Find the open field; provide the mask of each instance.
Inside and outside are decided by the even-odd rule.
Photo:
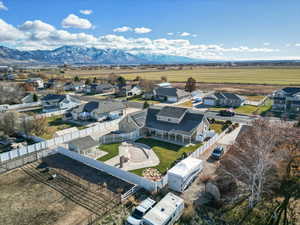
[[[212,83],[230,83],[253,84],[262,84],[285,85],[300,85],[300,68],[295,67],[295,68],[280,67],[266,68],[251,67],[243,68],[229,68],[207,67],[203,67],[201,68],[185,68],[181,70],[110,70],[68,70],[63,74],[59,74],[66,78],[70,78],[76,76],[83,78],[100,77],[104,78],[112,73],[121,75],[131,80],[138,76],[145,79],[156,80],[160,80],[161,76],[166,76],[170,82],[181,82],[186,81],[188,77],[194,77],[197,82]]]
[[[64,197],[63,195],[46,185],[37,181],[20,169],[16,169],[16,170],[0,175],[0,203],[1,207],[0,214],[0,223],[7,225],[55,225],[74,224],[91,214],[88,210],[78,205]]]

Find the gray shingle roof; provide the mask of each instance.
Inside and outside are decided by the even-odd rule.
[[[176,107],[166,106],[162,108],[157,115],[160,116],[175,118],[180,118],[184,115],[187,110],[186,108]]]
[[[161,96],[176,97],[180,98],[183,97],[191,95],[189,93],[177,88],[172,88],[160,87],[155,89],[157,95]]]
[[[149,108],[147,112],[146,121],[145,127],[157,129],[170,132],[174,132],[189,135],[191,135],[203,120],[205,118],[204,115],[198,112],[191,110],[187,110],[183,118],[180,122],[179,124],[171,123],[157,120],[157,115],[160,111],[160,109],[158,108]]]
[[[43,101],[56,100],[61,101],[66,98],[66,95],[52,94],[48,94],[42,98]]]
[[[87,137],[83,137],[75,139],[69,142],[68,143],[78,147],[81,150],[83,150],[91,148],[96,146],[99,144],[90,136],[85,136]]]
[[[74,109],[74,112],[80,113],[81,112],[91,112],[95,111],[98,113],[107,113],[123,109],[125,108],[124,104],[122,102],[112,101],[91,101]]]
[[[300,92],[300,87],[288,87],[281,89],[288,94],[291,95],[293,95],[299,92]]]

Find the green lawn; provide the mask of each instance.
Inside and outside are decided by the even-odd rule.
[[[246,105],[244,105],[234,109],[235,112],[239,114],[254,115],[263,115],[268,111],[271,109],[272,105],[272,101],[270,100],[266,100],[264,104],[260,106]],[[209,108],[209,110],[216,111],[224,110],[229,108],[219,107],[211,107],[213,108]]]
[[[108,154],[105,155],[97,159],[98,160],[104,162],[118,155],[119,153],[119,147],[121,143],[115,143],[111,144],[104,144],[98,147],[99,149],[108,153]]]
[[[187,153],[195,151],[196,149],[202,145],[203,144],[197,144],[192,146],[186,147],[181,146],[160,141],[148,138],[142,138],[138,140],[137,141],[137,142],[145,144],[151,147],[154,151],[160,160],[160,165],[153,167],[159,170],[162,174],[165,174],[169,168],[171,168],[174,162],[175,161],[181,157],[183,153]],[[138,175],[142,175],[142,172],[145,168],[141,169],[129,171]]]
[[[214,130],[215,132],[219,134],[222,133],[223,129],[224,123],[220,122],[217,122],[210,124],[210,129]]]
[[[260,115],[264,114],[271,109],[272,105],[272,101],[271,100],[267,100],[263,105],[259,106],[246,105],[239,107],[235,109],[235,112],[240,114],[255,115]]]

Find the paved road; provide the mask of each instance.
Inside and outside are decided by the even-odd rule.
[[[250,123],[258,117],[255,116],[250,116],[238,114],[235,114],[235,115],[231,117],[227,117],[221,116],[220,117],[219,112],[211,111],[207,111],[203,113],[209,118],[213,118],[217,120],[229,120],[233,122],[239,123],[246,124]]]

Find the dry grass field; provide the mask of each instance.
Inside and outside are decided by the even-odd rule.
[[[146,70],[137,69],[133,70],[102,69],[96,70],[84,70],[80,69],[74,70],[66,70],[59,76],[63,76],[66,78],[70,78],[76,76],[83,78],[102,77],[104,78],[113,73],[117,75],[121,75],[128,79],[133,80],[137,75],[145,79],[156,80],[160,80],[161,76],[166,76],[170,82],[181,82],[186,81],[188,77],[194,77],[197,82],[212,83],[228,83],[251,84],[261,84],[284,85],[300,85],[300,68],[283,68],[279,67],[269,68],[250,67],[238,68],[226,68],[210,67],[192,68],[188,67],[181,70],[160,70],[156,69]],[[57,75],[57,71],[49,71],[48,74]]]
[[[76,224],[76,222],[80,221],[89,215],[89,211],[66,198],[58,192],[46,185],[37,181],[20,169],[17,169],[10,172],[0,175],[0,203],[1,207],[0,214],[0,224],[11,225],[57,225]]]

